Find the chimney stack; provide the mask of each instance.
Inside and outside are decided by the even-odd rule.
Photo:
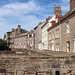
[[[18,35],[21,34],[21,25],[18,25]]]
[[[54,13],[56,16],[61,15],[61,6],[60,5],[56,6],[55,4],[54,9]]]
[[[12,32],[13,31],[16,29],[12,28]]]
[[[33,33],[33,30],[29,31],[32,33]]]
[[[21,25],[18,25],[18,29],[22,28],[21,27]]]
[[[70,0],[70,11],[75,8],[75,0]]]

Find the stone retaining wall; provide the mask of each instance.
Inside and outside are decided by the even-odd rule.
[[[60,75],[71,75],[69,74],[74,75],[75,73],[75,56],[74,54],[68,55],[67,53],[63,56],[59,55],[61,56],[57,55],[57,56],[52,55],[54,56],[48,56],[50,55],[46,56],[44,53],[45,56],[41,56],[37,55],[39,56],[36,55],[35,57],[33,56],[28,56],[23,54],[22,56],[23,51],[22,53],[21,50],[19,55],[19,51],[17,52],[7,52],[3,53],[5,52],[0,52],[0,70],[4,70],[5,71],[6,69],[6,73],[2,74],[5,75],[5,74],[8,75],[38,75],[36,74],[41,75],[58,75],[56,74],[60,73]],[[0,74],[1,75],[1,72]]]

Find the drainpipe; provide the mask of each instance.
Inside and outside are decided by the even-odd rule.
[[[75,52],[75,37],[74,39],[74,54]]]
[[[73,36],[74,40],[74,54],[75,52],[75,35]]]
[[[61,21],[60,24],[60,51],[62,51],[61,48]]]

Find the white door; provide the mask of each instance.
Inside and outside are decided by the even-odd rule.
[[[52,51],[54,51],[54,42],[52,45]]]
[[[42,50],[42,43],[38,43],[38,49],[41,50]]]

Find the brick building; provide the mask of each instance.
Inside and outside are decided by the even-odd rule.
[[[75,0],[70,0],[70,11],[67,12],[60,21],[59,21],[51,27],[48,29],[48,42],[49,40],[48,45],[48,49],[50,50],[52,50],[55,51],[53,50],[58,51],[71,52],[75,52],[75,40],[74,42],[75,36],[75,30],[74,26],[75,22],[75,3],[74,5],[75,1]]]
[[[18,49],[16,48],[21,49],[34,49],[34,44],[35,46],[34,41],[34,31],[32,30],[29,32],[23,33],[15,37],[14,42],[14,48],[15,48]]]
[[[27,35],[29,34],[25,33],[22,33],[24,34],[21,34],[15,37],[14,40],[14,48],[22,49],[26,49],[27,47]]]
[[[61,21],[61,50],[67,52],[74,52],[75,54],[75,8],[71,10]]]
[[[29,33],[28,31],[27,42],[27,48],[30,49],[34,49],[35,47],[35,43],[34,39],[35,41],[34,35],[34,31],[32,29]]]
[[[37,25],[34,29],[35,37],[35,49],[38,49],[38,42],[37,35],[38,37],[37,32],[37,27],[38,27]]]
[[[60,36],[60,23],[59,22],[57,23],[53,26],[48,29],[48,49],[54,51],[55,50],[56,51],[60,51],[60,46],[59,48],[60,44],[60,39],[61,41]]]
[[[22,30],[20,25],[18,25],[18,28],[14,29],[13,27],[12,30],[13,31],[7,32],[7,41],[9,48],[14,48],[14,38],[19,35],[23,33],[29,32],[27,30],[23,29]]]
[[[42,49],[42,31],[41,27],[45,24],[45,20],[44,22],[39,22],[37,27],[34,28],[35,32],[35,47],[36,45],[35,49],[43,50]],[[36,47],[37,47],[38,48],[36,48]]]
[[[54,6],[54,16],[53,17],[49,17],[46,19],[46,23],[41,27],[42,31],[42,49],[48,50],[48,34],[47,29],[51,27],[56,23],[62,18],[61,11],[61,7],[59,6]],[[52,33],[53,35],[55,34],[53,33]],[[53,49],[54,51],[54,48]]]

